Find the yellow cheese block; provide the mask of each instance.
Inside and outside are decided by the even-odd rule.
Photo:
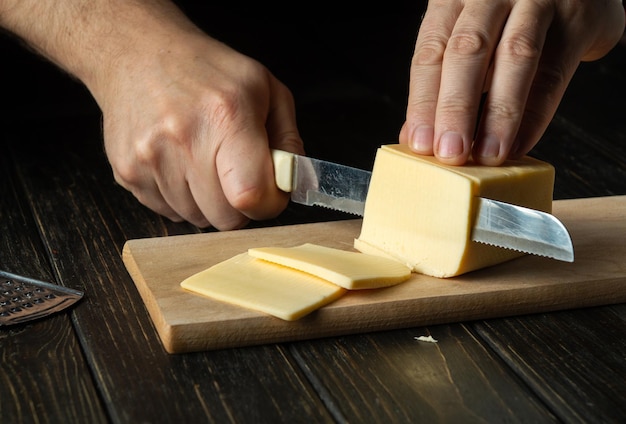
[[[400,261],[416,272],[442,278],[456,276],[470,271],[500,263],[522,255],[518,252],[471,241],[471,234],[477,210],[477,197],[490,198],[551,213],[553,196],[554,170],[552,165],[529,157],[507,162],[499,167],[488,167],[470,163],[464,166],[449,166],[439,163],[435,157],[416,155],[404,145],[382,145],[377,152],[365,208],[361,232],[354,244],[355,248],[364,253],[393,258]]]
[[[288,321],[296,320],[340,297],[347,290],[315,276],[289,268],[251,257],[246,253],[242,253],[196,274],[183,281],[181,285],[184,289],[222,301],[269,314]]]
[[[296,247],[270,247],[249,249],[248,254],[254,257],[292,268],[315,275],[349,290],[378,288],[393,285],[408,280],[412,271],[406,266],[396,260],[354,252],[346,251],[313,244],[307,243]]]

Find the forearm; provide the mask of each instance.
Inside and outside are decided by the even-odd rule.
[[[156,54],[170,42],[173,34],[195,33],[199,31],[169,0],[59,0],[55,1],[27,0],[0,0],[0,25],[26,42],[31,48],[86,84],[95,96],[102,84],[107,84],[111,74],[127,63],[125,59],[134,60],[140,55]]]

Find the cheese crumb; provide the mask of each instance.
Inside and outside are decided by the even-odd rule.
[[[432,343],[436,343],[439,341],[430,336],[430,335],[428,336],[420,336],[414,337],[414,339],[419,341]]]

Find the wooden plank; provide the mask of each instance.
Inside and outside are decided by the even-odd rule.
[[[475,329],[512,369],[517,370],[520,377],[552,410],[562,422],[621,422],[626,414],[626,387],[623,380],[626,375],[626,341],[623,336],[626,332],[626,305],[621,304],[610,308],[593,308],[555,313],[550,315],[540,314],[504,320],[491,320],[474,324]],[[621,310],[621,319],[617,311]]]
[[[290,350],[306,371],[315,387],[336,409],[339,422],[425,422],[556,422],[555,418],[545,407],[495,355],[488,347],[482,345],[473,333],[463,325],[455,324],[413,328],[291,343]],[[420,336],[431,336],[438,342],[432,343],[415,340]]]
[[[0,351],[2,366],[0,374],[0,415],[3,422],[11,423],[26,422],[79,422],[106,423],[106,413],[102,407],[98,393],[74,331],[70,317],[72,308],[47,318],[18,325],[0,328]],[[46,257],[46,252],[26,200],[27,196],[14,176],[14,164],[4,148],[0,158],[0,226],[2,235],[0,239],[0,269],[29,277],[56,283]]]
[[[354,238],[358,236],[360,220],[310,224],[288,227],[260,229],[160,238],[128,240],[125,245],[123,259],[146,304],[166,349],[172,353],[240,346],[440,323],[615,303],[626,301],[626,268],[621,260],[626,254],[626,224],[622,219],[626,204],[626,196],[555,201],[554,212],[568,227],[574,242],[576,258],[573,264],[532,256],[528,256],[497,266],[445,280],[416,274],[407,282],[394,287],[372,291],[354,291],[299,321],[289,322],[186,292],[178,284],[188,276],[253,247],[298,245],[307,242],[350,250]]]

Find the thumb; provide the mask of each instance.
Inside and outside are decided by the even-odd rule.
[[[303,143],[297,130],[294,101],[290,91],[281,83],[271,76],[270,87],[269,106],[266,114],[251,114],[246,116],[267,116],[264,123],[260,119],[253,123],[247,122],[248,127],[238,133],[237,139],[228,144],[228,149],[220,148],[217,158],[217,166],[223,191],[229,203],[250,219],[259,220],[274,218],[284,210],[289,200],[289,195],[276,187],[273,164],[270,149],[278,149],[304,155]]]
[[[272,96],[271,96],[267,121],[265,125],[267,131],[269,148],[283,150],[293,153],[303,155],[305,154],[304,145],[298,131],[296,119],[295,103],[292,94],[287,87],[273,77],[270,85],[271,85]]]

